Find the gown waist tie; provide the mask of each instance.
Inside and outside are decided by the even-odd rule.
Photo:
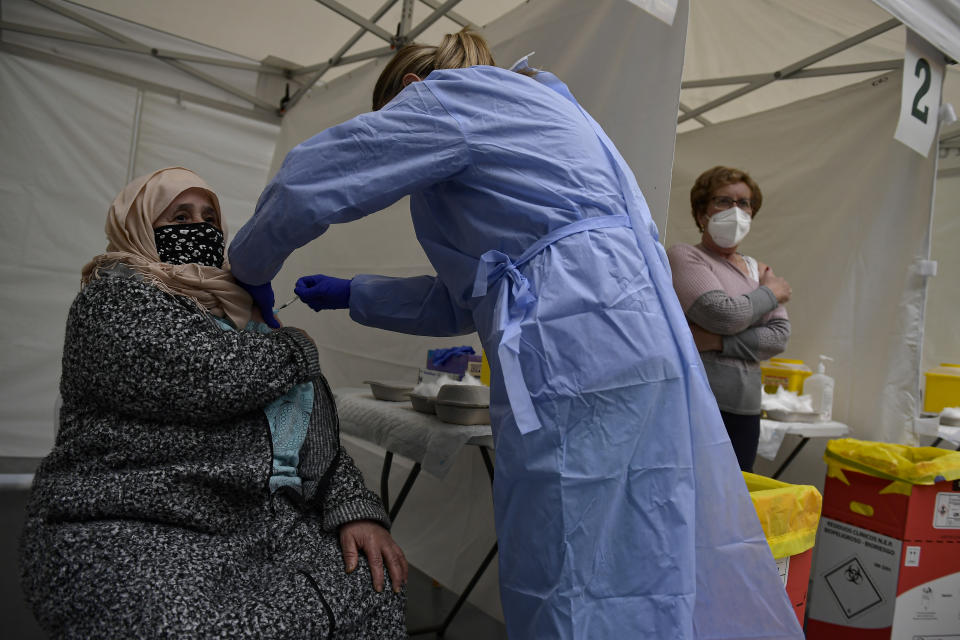
[[[519,355],[521,327],[523,321],[537,299],[527,278],[521,273],[520,268],[549,245],[568,236],[590,230],[631,225],[628,215],[614,215],[585,218],[555,229],[527,248],[517,260],[512,261],[508,255],[496,250],[487,251],[480,258],[475,277],[472,297],[482,297],[497,282],[505,276],[511,280],[505,295],[498,300],[495,307],[495,329],[501,333],[497,351],[509,403],[520,432],[526,434],[536,430],[542,426],[536,413],[520,366]]]

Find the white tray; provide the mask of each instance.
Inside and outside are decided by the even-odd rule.
[[[766,410],[766,414],[769,419],[781,422],[794,422],[815,423],[821,421],[818,413],[814,412],[796,412],[781,410]]]

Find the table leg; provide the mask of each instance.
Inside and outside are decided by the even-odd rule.
[[[495,542],[446,616],[441,624],[415,629],[407,631],[409,636],[435,633],[437,637],[442,638],[445,632],[494,558],[498,550],[498,543]],[[419,464],[416,464],[402,490],[394,509],[398,509],[402,501],[401,496],[405,497],[419,470]],[[494,476],[494,467],[487,448],[479,447],[491,484]],[[386,476],[382,475],[381,480],[384,497],[386,489],[383,483]],[[385,457],[384,465],[390,465],[386,457]],[[394,518],[393,511],[390,518]]]
[[[496,554],[498,549],[498,544],[495,542],[490,550],[445,618],[441,624],[428,627],[420,628],[408,631],[408,635],[412,636],[435,632],[438,637],[442,637],[456,615],[465,602],[475,586],[492,561]]]
[[[390,509],[389,498],[389,475],[392,462],[393,454],[391,451],[386,451],[382,465],[380,486],[381,492],[381,497],[385,510],[389,513]]]
[[[939,437],[938,437],[931,443],[930,447],[938,447],[943,440],[943,438]],[[955,450],[960,451],[960,445],[959,444]]]
[[[494,473],[494,469],[493,462],[491,461],[489,453],[486,447],[480,446],[480,450],[491,484],[493,483]]]
[[[390,510],[389,513],[391,521],[395,521],[397,515],[416,479],[421,469],[421,464],[416,462],[407,477],[398,495],[395,503]]]
[[[397,515],[400,509],[415,481],[421,469],[420,463],[415,463],[403,484],[400,492],[397,497],[396,503],[391,507],[389,496],[389,478],[394,452],[386,451],[382,465],[380,485],[381,495],[385,510],[388,512],[391,522],[395,521]]]
[[[770,478],[776,479],[781,475],[786,468],[795,458],[809,440],[810,438],[806,437],[802,437],[800,441],[780,466]]]

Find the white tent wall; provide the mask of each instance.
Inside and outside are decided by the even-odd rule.
[[[171,97],[144,92],[133,176],[138,176],[165,166],[180,165],[194,170],[216,190],[227,227],[227,240],[248,219],[265,182],[279,127],[222,111],[175,100]]]
[[[41,62],[0,52],[0,183],[0,287],[9,316],[0,331],[4,366],[0,375],[0,456],[41,457],[52,447],[62,344],[68,308],[79,288],[81,266],[107,246],[103,229],[108,205],[126,182],[131,167],[134,175],[164,166],[185,165],[199,172],[219,194],[228,225],[234,229],[248,217],[266,177],[278,126],[141,91],[140,119],[137,119],[138,89]],[[139,136],[136,146],[131,145],[138,122]]]
[[[934,164],[892,138],[901,104],[899,71],[787,106],[679,135],[666,245],[700,241],[690,212],[689,190],[698,174],[717,163],[742,168],[754,176],[764,193],[764,205],[741,249],[767,264],[791,283],[794,293],[787,306],[793,331],[785,355],[816,364],[819,353],[836,358],[830,370],[835,379],[834,418],[850,425],[853,437],[892,442],[914,442],[914,418],[919,413],[919,380],[923,279],[916,274],[916,260],[926,258]],[[791,471],[805,483],[822,482],[822,461],[813,460],[811,467],[796,462]]]
[[[9,456],[44,456],[52,444],[62,341],[67,309],[78,288],[80,268],[104,243],[102,218],[126,173],[136,94],[135,89],[107,83],[91,83],[90,79],[48,65],[0,54],[0,146],[0,200],[2,209],[0,241],[0,270],[5,309],[13,312],[0,329],[4,366],[0,375],[0,453]],[[102,213],[100,226],[85,223],[83,209],[95,204]]]

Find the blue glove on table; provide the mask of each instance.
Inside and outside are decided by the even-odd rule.
[[[326,309],[340,309],[349,308],[350,288],[351,280],[318,274],[310,276],[305,276],[298,279],[293,292],[313,310],[318,311]]]
[[[280,324],[276,318],[273,310],[275,299],[271,284],[269,282],[259,285],[251,285],[237,280],[237,283],[250,294],[260,311],[264,321],[268,326],[275,329],[280,328]]]

